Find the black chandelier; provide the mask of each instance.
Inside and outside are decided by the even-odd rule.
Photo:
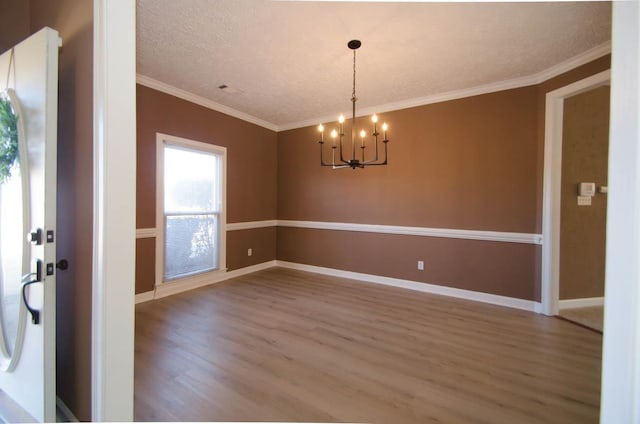
[[[351,159],[346,159],[343,149],[344,127],[345,116],[340,115],[338,122],[338,128],[332,129],[330,134],[332,141],[332,159],[331,163],[325,163],[323,158],[324,132],[324,125],[321,124],[317,127],[321,135],[319,142],[320,146],[320,160],[321,166],[330,166],[336,169],[349,167],[353,169],[371,166],[387,165],[387,144],[389,141],[387,137],[388,124],[384,123],[382,124],[384,152],[384,158],[379,160],[379,155],[378,138],[380,134],[377,127],[378,119],[377,115],[374,113],[371,118],[373,125],[373,132],[369,135],[373,136],[375,152],[372,158],[365,160],[365,150],[367,146],[366,139],[367,133],[363,128],[359,133],[361,140],[360,146],[361,152],[360,158],[356,158],[356,103],[357,101],[355,88],[356,76],[356,51],[361,45],[360,40],[350,40],[348,44],[349,49],[353,50],[353,88],[351,100],[352,104],[351,145]],[[339,144],[339,158],[336,158],[336,152]]]

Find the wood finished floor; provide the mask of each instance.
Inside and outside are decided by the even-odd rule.
[[[135,377],[135,420],[140,421],[269,421],[415,423],[437,422],[448,423],[586,423],[598,421],[602,338],[599,334],[562,320],[516,310],[286,269],[275,268],[222,283],[136,306]]]

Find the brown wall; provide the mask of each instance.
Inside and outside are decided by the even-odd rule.
[[[592,206],[577,206],[578,182],[595,182],[597,186],[607,186],[609,111],[609,86],[605,86],[565,99],[564,106],[562,156],[560,263],[560,299],[572,299],[604,296],[604,284],[607,195],[598,193],[592,199]]]
[[[544,139],[544,97],[547,92],[608,68],[609,58],[605,57],[536,86],[521,88],[380,114],[380,118],[390,124],[389,166],[362,170],[320,168],[316,127],[308,127],[278,133],[278,219],[377,224],[532,233],[541,233],[542,185]],[[278,228],[278,259],[282,260],[412,280],[532,300],[540,300],[540,247],[532,245],[406,236],[376,235],[365,233]],[[425,271],[417,271],[417,260],[425,261]]]
[[[380,114],[380,119],[389,122],[389,166],[359,170],[334,170],[329,167],[320,167],[316,129],[310,127],[283,132],[279,134],[278,218],[283,219],[343,222],[521,232],[534,232],[536,207],[535,186],[535,141],[536,123],[535,86]]]
[[[4,52],[20,42],[31,34],[30,27],[30,2],[23,0],[0,0],[0,14],[2,15],[0,19],[0,54]]]
[[[59,51],[58,154],[58,169],[57,250],[58,258],[69,259],[69,270],[58,272],[56,293],[57,311],[57,394],[80,420],[89,420],[91,416],[91,326],[92,236],[92,162],[92,131],[93,127],[92,104],[93,9],[91,0],[2,0],[0,7],[0,52],[5,50],[45,26],[57,29],[65,44]]]
[[[227,147],[227,223],[276,219],[277,197],[277,136],[275,132],[149,88],[137,85],[137,228],[156,228],[155,218],[156,198],[156,133],[162,133]],[[227,232],[227,267],[231,270],[275,259],[276,251],[275,229],[252,229]],[[155,243],[137,241],[137,262],[146,264],[148,270],[154,262]],[[147,274],[136,280],[136,293],[142,293],[153,289],[153,278]],[[247,257],[247,248],[253,248],[253,256]]]
[[[537,169],[537,182],[538,204],[537,231],[542,232],[542,210],[543,186],[544,143],[545,129],[545,111],[546,93],[547,93],[606,70],[610,68],[611,59],[611,55],[605,55],[605,56],[550,79],[538,85],[538,95],[537,99],[538,105],[538,114],[537,137],[538,152],[537,159],[539,165]]]
[[[279,168],[278,219],[343,222],[533,233],[536,227],[536,87],[526,87],[381,114],[380,119],[389,122],[389,166],[360,170],[321,168],[318,164],[318,148],[314,127],[279,133],[279,164],[288,164]],[[535,299],[535,245],[392,235],[377,235],[353,232],[324,231],[281,228],[278,233],[278,259],[424,282],[527,299]],[[425,261],[425,271],[417,271],[417,260]],[[322,249],[316,245],[320,239],[324,242]]]
[[[278,231],[278,259],[292,262],[428,283],[433,283],[462,289],[487,292],[505,296],[528,299],[535,299],[534,286],[535,246],[526,244],[413,236],[335,231],[280,227]],[[425,271],[417,271],[417,260],[425,260]]]

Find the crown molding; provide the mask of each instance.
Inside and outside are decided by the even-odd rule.
[[[530,75],[469,88],[442,93],[429,96],[403,100],[366,108],[360,109],[356,115],[358,117],[369,115],[375,113],[382,113],[458,99],[539,84],[557,76],[601,57],[611,52],[611,42],[609,41],[586,51],[540,72]],[[337,114],[289,123],[278,126],[278,131],[282,131],[316,125],[323,122],[335,122]]]
[[[374,113],[382,113],[469,97],[539,84],[557,76],[601,57],[611,52],[611,42],[609,41],[577,55],[547,69],[531,75],[443,93],[388,103],[376,106],[360,109],[356,116],[365,116]],[[316,125],[321,122],[332,122],[336,120],[337,114],[277,125],[195,94],[141,74],[137,74],[137,83],[196,104],[260,126],[276,132]]]
[[[248,114],[218,103],[206,98],[168,84],[141,74],[137,74],[136,81],[139,84],[153,89],[182,99],[216,111],[242,120],[268,129],[277,132],[280,128],[274,124]]]
[[[557,76],[611,53],[612,49],[611,41],[609,41],[604,43],[566,60],[545,70],[533,75],[532,78],[536,81],[533,83],[538,84],[547,81]]]

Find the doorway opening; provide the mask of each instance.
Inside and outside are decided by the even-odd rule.
[[[558,315],[560,307],[560,282],[561,250],[560,241],[562,229],[561,222],[562,198],[562,161],[564,116],[565,100],[609,84],[611,71],[607,70],[600,73],[548,93],[546,98],[544,168],[543,199],[543,236],[542,259],[542,312],[547,315]],[[588,191],[578,198],[579,186],[575,184],[576,201],[586,202]],[[606,185],[599,184],[600,190],[606,190]]]

